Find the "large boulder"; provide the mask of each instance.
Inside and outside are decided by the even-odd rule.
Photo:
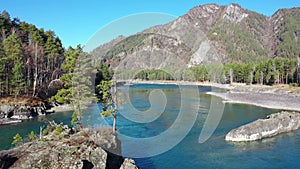
[[[63,82],[59,79],[55,79],[51,81],[48,86],[47,93],[48,97],[50,97],[56,94],[58,91],[59,90],[63,88]]]
[[[259,119],[253,122],[232,130],[226,135],[225,140],[228,141],[238,142],[247,141],[252,141],[259,140],[265,138],[272,137],[278,134],[288,132],[299,129],[300,127],[300,113],[294,112],[288,112],[284,111],[279,113],[269,115],[266,119]]]
[[[0,108],[0,114],[1,114],[0,118],[10,118],[8,117],[12,115],[9,114],[12,114],[15,108],[14,106],[8,105],[1,105]]]

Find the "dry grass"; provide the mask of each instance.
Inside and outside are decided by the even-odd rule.
[[[0,106],[3,105],[9,105],[13,106],[18,105],[26,105],[32,107],[40,106],[45,104],[46,102],[46,101],[41,99],[37,97],[23,96],[17,96],[19,97],[11,96],[0,97]]]

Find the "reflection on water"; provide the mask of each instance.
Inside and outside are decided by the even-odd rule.
[[[261,150],[270,149],[274,148],[278,142],[284,139],[289,139],[295,137],[300,134],[300,131],[295,131],[293,132],[285,133],[277,135],[276,137],[266,138],[262,140],[260,140],[249,142],[230,142],[237,150],[242,152],[253,151],[257,151]]]

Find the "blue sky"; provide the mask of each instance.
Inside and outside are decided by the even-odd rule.
[[[10,14],[12,18],[18,17],[23,21],[37,25],[40,29],[42,27],[46,30],[54,30],[56,34],[60,37],[65,47],[72,46],[79,44],[85,45],[92,35],[93,35],[99,30],[120,18],[134,14],[148,12],[155,12],[167,14],[178,17],[185,14],[193,7],[209,3],[215,3],[223,5],[227,5],[233,2],[241,5],[242,7],[270,16],[280,8],[300,7],[300,0],[237,0],[233,1],[227,0],[220,1],[200,0],[109,0],[105,1],[101,0],[91,0],[89,1],[77,0],[70,1],[64,0],[0,0],[0,11],[7,10]],[[159,21],[167,23],[168,19],[164,20]],[[137,32],[141,30],[133,30]],[[155,21],[153,24],[157,24]]]

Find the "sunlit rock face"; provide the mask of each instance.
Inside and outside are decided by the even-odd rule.
[[[265,138],[272,137],[281,133],[289,132],[300,128],[300,113],[294,112],[284,112],[286,111],[274,114],[273,114],[269,116],[265,119],[259,119],[253,122],[232,130],[226,135],[225,140],[228,141],[238,142],[259,140]]]
[[[234,4],[230,4],[226,9],[226,11],[224,15],[223,14],[223,19],[229,20],[230,21],[234,23],[236,23],[241,22],[244,18],[248,17],[248,14],[244,12],[244,10],[238,5]]]

